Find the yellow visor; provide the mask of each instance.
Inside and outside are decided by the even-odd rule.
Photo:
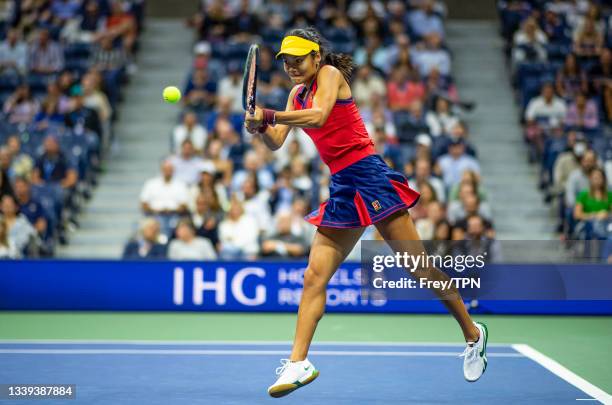
[[[308,54],[312,51],[316,51],[318,52],[320,48],[318,44],[312,41],[296,36],[286,36],[282,42],[280,51],[277,53],[276,58],[283,54],[286,54],[294,56],[303,56]]]

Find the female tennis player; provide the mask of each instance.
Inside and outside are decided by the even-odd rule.
[[[250,133],[259,134],[270,149],[275,150],[282,146],[292,127],[300,127],[312,138],[323,160],[331,170],[330,198],[305,219],[318,227],[312,246],[304,282],[291,358],[281,360],[282,366],[276,370],[279,379],[267,390],[272,397],[281,397],[313,381],[320,373],[306,357],[318,322],[324,314],[327,283],[356,243],[367,226],[373,224],[394,250],[413,254],[419,237],[407,209],[416,204],[419,194],[408,186],[407,179],[401,174],[391,170],[377,154],[352,97],[349,82],[353,66],[350,56],[331,53],[319,33],[313,28],[291,30],[283,40],[278,57],[283,57],[285,71],[295,85],[290,93],[285,111],[274,111],[257,107],[252,115],[247,112],[245,125]],[[460,325],[468,346],[464,352],[464,376],[469,381],[475,381],[485,372],[487,333],[485,325],[472,321],[457,290],[435,291]],[[425,277],[430,280],[445,280],[449,277],[434,267],[413,272],[414,277]]]

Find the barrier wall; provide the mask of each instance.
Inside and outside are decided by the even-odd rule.
[[[305,262],[182,262],[94,261],[55,261],[0,261],[0,310],[86,310],[173,311],[237,311],[296,312],[300,299]],[[374,300],[360,296],[360,263],[347,264],[341,267],[331,281],[328,289],[327,312],[382,313],[444,313],[445,309],[441,303],[434,300],[412,301],[396,301]],[[475,313],[522,314],[577,314],[612,315],[612,301],[481,301],[471,311]]]

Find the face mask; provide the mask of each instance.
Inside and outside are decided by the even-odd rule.
[[[575,144],[573,150],[575,155],[579,157],[581,157],[584,153],[586,150],[586,146],[584,143],[580,142],[579,142]]]

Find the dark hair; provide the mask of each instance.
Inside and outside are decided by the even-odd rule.
[[[351,78],[355,65],[350,55],[331,52],[330,45],[313,26],[305,28],[298,28],[290,30],[286,35],[289,36],[297,36],[319,44],[322,63],[324,65],[330,65],[336,67],[342,74],[345,80],[349,83]]]

